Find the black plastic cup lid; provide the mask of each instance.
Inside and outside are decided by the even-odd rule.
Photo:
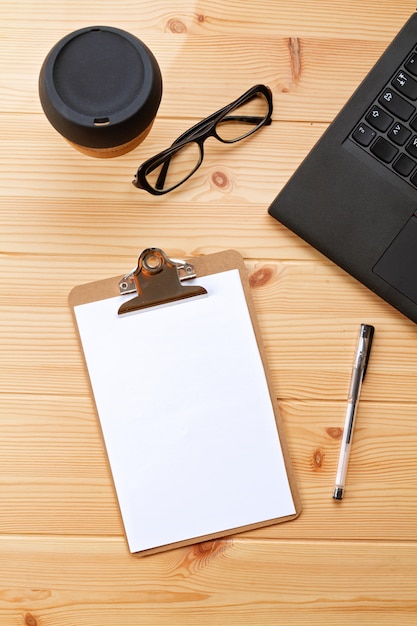
[[[107,148],[121,145],[130,141],[146,130],[152,122],[158,109],[162,94],[162,79],[157,61],[147,46],[136,37],[120,29],[96,25],[73,32],[58,42],[49,53],[42,66],[39,79],[39,95],[44,112],[53,127],[67,139],[79,145],[91,148]]]

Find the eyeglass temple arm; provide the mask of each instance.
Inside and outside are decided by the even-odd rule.
[[[222,121],[232,121],[245,122],[251,124],[260,124],[265,118],[265,116],[225,116]],[[270,125],[272,122],[272,118],[268,117],[264,123],[266,125]]]

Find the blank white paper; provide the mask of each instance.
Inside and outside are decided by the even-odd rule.
[[[77,306],[74,309],[130,550],[137,552],[294,514],[295,508],[290,489],[267,383],[238,270],[232,270],[194,280],[208,290],[208,296],[181,301],[171,305],[119,316],[118,309],[127,296],[116,297]]]

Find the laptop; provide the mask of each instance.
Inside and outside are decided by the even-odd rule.
[[[268,209],[269,214],[302,238],[413,321],[417,323],[417,12],[407,22],[321,138],[284,187]]]

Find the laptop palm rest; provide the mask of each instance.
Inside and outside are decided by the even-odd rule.
[[[415,303],[417,304],[417,281],[416,277],[417,261],[417,218],[415,214],[407,221],[405,225],[392,242],[373,268],[373,272],[383,279]]]

